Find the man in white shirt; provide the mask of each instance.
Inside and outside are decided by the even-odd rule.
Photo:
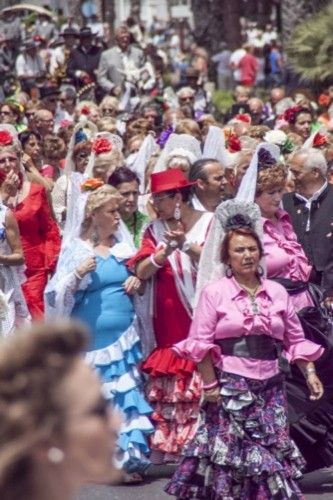
[[[233,71],[233,76],[234,82],[236,85],[240,84],[241,78],[241,72],[239,68],[239,64],[241,60],[246,54],[246,50],[242,47],[237,49],[233,52],[232,53],[230,57],[230,66]]]

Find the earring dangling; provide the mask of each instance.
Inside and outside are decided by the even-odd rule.
[[[65,455],[63,451],[59,448],[55,447],[51,447],[47,452],[47,457],[48,461],[54,464],[58,464],[62,462],[63,462]]]
[[[99,241],[99,236],[97,231],[94,227],[91,235],[91,239],[93,243],[94,246],[98,245]]]
[[[174,218],[177,222],[178,221],[181,219],[181,211],[180,204],[181,203],[177,202],[175,207],[174,214]]]
[[[230,265],[226,266],[226,268],[225,273],[226,277],[230,279],[233,275],[233,273],[232,269]]]
[[[259,277],[262,277],[264,275],[264,271],[263,267],[259,264],[257,269],[257,273]]]

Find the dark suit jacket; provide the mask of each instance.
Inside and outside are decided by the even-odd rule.
[[[309,260],[320,279],[322,286],[327,289],[333,289],[333,185],[328,184],[327,188],[321,194],[317,200],[312,203],[310,217],[310,230],[306,231],[309,212],[305,206],[305,202],[300,199],[293,193],[288,193],[283,196],[283,204],[284,208],[290,215],[295,232]]]
[[[101,47],[92,46],[88,52],[83,51],[80,45],[71,51],[68,62],[67,67],[67,76],[75,80],[75,74],[76,70],[81,70],[87,72],[95,82],[96,76],[95,71],[97,70],[102,51]]]

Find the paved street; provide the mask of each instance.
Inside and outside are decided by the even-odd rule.
[[[155,467],[150,473],[144,484],[128,486],[119,486],[115,487],[101,486],[94,486],[86,488],[79,497],[79,500],[164,500],[172,498],[163,492],[163,488],[172,469],[167,467]],[[333,468],[331,469],[325,469],[309,474],[305,475],[302,481],[302,486],[306,500],[333,500]]]

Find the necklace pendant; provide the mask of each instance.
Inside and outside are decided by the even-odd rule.
[[[260,314],[260,310],[258,304],[256,303],[255,302],[252,306],[253,313],[256,315]]]
[[[255,296],[253,296],[252,298],[251,296],[251,301],[252,311],[254,315],[256,315],[260,314],[260,309],[258,304],[255,299]]]

